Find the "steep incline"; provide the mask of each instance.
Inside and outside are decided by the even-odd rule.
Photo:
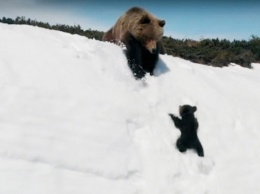
[[[73,193],[82,194],[173,194],[242,194],[246,193],[257,194],[260,189],[258,182],[260,178],[260,123],[259,119],[260,111],[260,65],[255,63],[253,71],[236,66],[221,69],[196,64],[169,56],[162,56],[155,73],[154,77],[147,76],[145,81],[136,81],[129,70],[121,48],[113,44],[101,42],[74,35],[27,26],[12,26],[0,24],[0,194],[69,194]],[[167,113],[178,114],[178,105],[189,104],[198,106],[196,114],[200,125],[199,136],[205,150],[206,158],[200,158],[192,151],[182,154],[175,149],[175,142],[180,133],[174,126]]]

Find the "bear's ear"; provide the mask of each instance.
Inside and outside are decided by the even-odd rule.
[[[164,27],[165,23],[166,23],[165,20],[159,20],[158,22],[160,27]]]
[[[195,105],[193,108],[192,106],[193,112],[193,114],[196,110],[197,112],[197,107]]]
[[[179,111],[180,115],[182,114],[183,110],[183,106],[180,105],[179,107]]]
[[[149,24],[151,22],[150,18],[146,15],[142,17],[140,21],[141,24]]]

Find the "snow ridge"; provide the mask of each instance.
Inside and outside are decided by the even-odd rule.
[[[121,48],[115,45],[85,38],[80,36],[28,26],[11,26],[0,23],[0,176],[0,193],[15,194],[60,194],[82,193],[101,194],[173,194],[242,194],[246,193],[257,194],[260,188],[256,181],[260,179],[260,149],[259,133],[260,95],[257,89],[260,84],[260,64],[253,64],[254,69],[246,69],[235,65],[224,68],[216,68],[192,63],[172,56],[162,55],[155,71],[155,77],[148,76],[142,81],[136,81],[128,68],[126,59]],[[167,113],[178,114],[178,107],[183,104],[197,105],[198,110],[195,114],[200,125],[198,134],[205,151],[205,158],[200,158],[192,150],[182,155],[175,147],[175,143],[180,133],[173,124]]]

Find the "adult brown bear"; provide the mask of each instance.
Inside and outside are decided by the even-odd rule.
[[[141,8],[137,7],[133,7],[120,17],[114,26],[110,30],[105,33],[103,37],[103,41],[108,41],[118,43],[122,42],[126,47],[126,56],[128,60],[128,64],[134,75],[138,80],[144,77],[146,73],[150,73],[150,75],[153,75],[153,71],[159,58],[159,54],[165,54],[165,51],[161,41],[163,34],[163,28],[165,24],[164,20],[157,19],[157,18],[147,11]]]

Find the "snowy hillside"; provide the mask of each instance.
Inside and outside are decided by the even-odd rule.
[[[97,41],[74,35],[27,26],[13,26],[0,24],[0,194],[7,194],[246,194],[258,194],[260,190],[260,121],[260,64],[254,64],[252,70],[234,66],[220,69],[196,64],[170,56],[162,56],[155,73],[155,77],[147,76],[145,81],[137,81],[133,78],[121,49],[116,45]],[[198,134],[205,151],[205,158],[200,158],[192,150],[182,155],[175,147],[175,143],[180,133],[173,125],[168,113],[178,114],[178,107],[183,104],[197,105],[198,110],[195,114],[200,126]]]

